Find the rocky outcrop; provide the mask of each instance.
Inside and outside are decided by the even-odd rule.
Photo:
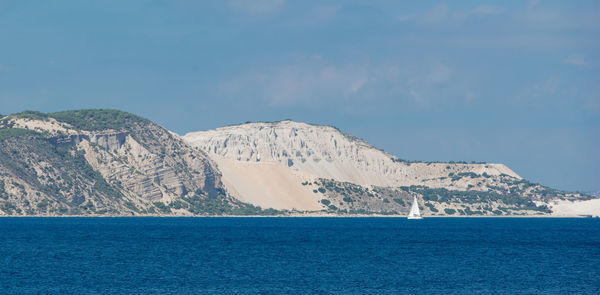
[[[153,215],[185,215],[210,214],[215,210],[224,212],[238,208],[252,208],[230,197],[222,187],[220,172],[204,152],[189,146],[177,136],[157,125],[133,115],[117,111],[90,110],[82,112],[61,113],[58,120],[50,115],[35,113],[16,114],[0,120],[0,131],[8,136],[0,136],[0,180],[3,188],[0,194],[0,215]],[[95,124],[94,119],[100,117],[114,120],[109,124],[103,121]]]

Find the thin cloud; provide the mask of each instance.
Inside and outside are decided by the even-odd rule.
[[[369,81],[366,68],[360,65],[351,65],[341,66],[314,64],[292,64],[272,68],[265,71],[254,71],[222,83],[220,87],[222,92],[233,97],[250,94],[263,98],[269,105],[306,105],[319,104],[333,100],[345,99],[358,93]]]
[[[486,5],[481,5],[483,6],[479,6],[473,10],[474,15],[475,14],[488,15],[495,14],[499,14],[503,12],[504,11],[503,8],[499,7]]]
[[[229,0],[229,7],[236,12],[246,14],[252,16],[261,16],[273,14],[281,10],[284,6],[286,2],[285,0]]]
[[[586,63],[583,56],[578,54],[576,55],[572,55],[564,59],[562,62],[566,64],[578,66],[584,66]]]
[[[532,84],[528,86],[523,89],[516,95],[516,99],[517,103],[524,105],[534,105],[538,104],[540,105],[551,97],[555,96],[560,87],[560,80],[556,77],[549,77],[545,79]]]
[[[342,103],[347,106],[352,105],[371,104],[375,102],[406,100],[425,107],[449,103],[471,103],[476,97],[472,85],[455,73],[451,66],[438,62],[425,67],[421,64],[365,63],[334,65],[323,59],[314,59],[309,56],[301,61],[295,63],[254,70],[219,83],[219,91],[221,95],[233,100],[255,100],[268,106],[288,106],[297,105],[313,107]]]
[[[482,5],[476,7],[472,9],[464,10],[459,10],[452,12],[448,5],[444,4],[437,4],[422,17],[424,24],[438,24],[450,22],[461,22],[473,17],[482,17],[501,14],[504,12],[504,8],[498,6]],[[408,21],[413,19],[412,16],[405,16],[398,17],[400,21]]]
[[[486,5],[482,5],[475,8],[468,10],[457,11],[453,13],[453,20],[458,21],[464,21],[468,19],[473,17],[477,17],[481,18],[493,15],[498,15],[503,13],[504,9],[501,7]]]
[[[447,5],[445,4],[437,4],[426,14],[424,18],[424,22],[430,24],[434,24],[441,23],[447,20],[449,13],[449,9]]]
[[[585,109],[588,111],[596,113],[600,113],[600,97],[596,96],[589,96],[585,104]]]
[[[338,5],[319,5],[314,8],[314,13],[317,19],[321,21],[330,21],[334,19],[338,14],[342,6]]]
[[[540,2],[540,0],[530,0],[527,5],[527,9],[529,9],[533,8],[539,4]]]
[[[437,84],[442,83],[448,81],[450,78],[452,73],[451,69],[447,66],[443,64],[436,64],[429,73],[427,79],[435,84]]]

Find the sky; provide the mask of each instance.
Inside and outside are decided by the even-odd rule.
[[[600,1],[379,1],[375,0],[319,1],[265,0],[173,1],[8,1],[0,0],[0,115],[29,110],[46,112],[86,108],[115,108],[141,115],[179,134],[250,121],[270,121],[286,119],[335,126],[403,159],[441,161],[482,161],[505,164],[522,177],[558,189],[573,191],[600,191]]]

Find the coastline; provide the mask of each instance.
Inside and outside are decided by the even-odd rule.
[[[406,219],[406,215],[380,215],[376,214],[368,215],[345,215],[311,214],[295,214],[291,215],[194,215],[137,215],[133,216],[129,215],[18,215],[14,216],[4,215],[0,216],[0,218],[402,218]],[[582,215],[514,215],[494,216],[473,215],[469,216],[423,216],[423,219],[438,218],[559,218],[580,218],[587,219],[585,218],[595,219],[600,218],[600,216]]]

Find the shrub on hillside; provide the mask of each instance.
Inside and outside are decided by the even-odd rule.
[[[445,208],[444,211],[446,214],[451,215],[455,214],[456,212],[456,210],[448,208]]]

